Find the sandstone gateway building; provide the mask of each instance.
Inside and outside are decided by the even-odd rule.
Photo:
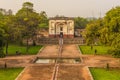
[[[63,37],[64,38],[74,38],[74,22],[73,18],[65,17],[53,17],[55,18],[50,18],[49,23],[49,37],[52,38],[58,38],[61,34]]]

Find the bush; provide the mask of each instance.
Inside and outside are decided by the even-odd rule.
[[[120,58],[120,48],[112,48],[108,50],[108,53],[114,55],[112,56],[116,57]]]

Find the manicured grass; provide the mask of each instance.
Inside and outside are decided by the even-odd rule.
[[[90,68],[91,73],[93,76],[94,80],[120,80],[120,69],[112,69],[108,70],[101,68]]]
[[[0,69],[0,80],[15,80],[15,79],[23,69],[24,68],[8,68],[6,69]]]
[[[79,46],[80,50],[81,50],[82,54],[94,54],[95,52],[95,48],[97,50],[97,54],[107,54],[107,51],[111,48],[108,46],[93,46],[93,49],[91,51],[91,46]]]
[[[43,47],[41,46],[30,46],[29,51],[30,52],[26,53],[26,46],[13,45],[9,45],[8,50],[8,54],[11,55],[16,54],[16,51],[18,51],[22,54],[30,54],[31,55],[39,53],[37,52]],[[5,49],[4,48],[4,50],[5,50]]]

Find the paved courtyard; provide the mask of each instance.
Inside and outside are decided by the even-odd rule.
[[[64,45],[63,47],[62,58],[80,58],[81,60],[81,62],[79,63],[56,63],[46,63],[48,64],[34,63],[34,62],[37,57],[44,58],[57,58],[58,56],[59,50],[59,46],[57,45],[46,45],[37,55],[33,55],[19,56],[13,56],[2,58],[0,58],[0,67],[4,67],[4,64],[7,63],[7,67],[25,67],[25,68],[21,73],[16,80],[92,80],[90,72],[89,73],[88,67],[105,67],[107,63],[109,63],[111,67],[120,67],[120,61],[119,59],[108,56],[90,55],[82,55],[79,50],[77,45]]]

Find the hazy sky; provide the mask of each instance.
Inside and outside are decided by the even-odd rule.
[[[15,14],[20,8],[21,8],[23,3],[27,1],[32,2],[34,5],[34,9],[38,12],[42,11],[46,11],[46,12],[49,17],[57,15],[62,15],[70,17],[78,16],[85,17],[99,17],[101,13],[101,16],[104,16],[107,11],[111,9],[111,8],[116,6],[120,6],[120,0],[0,0],[0,8],[3,8],[9,10],[7,9],[12,9]]]

